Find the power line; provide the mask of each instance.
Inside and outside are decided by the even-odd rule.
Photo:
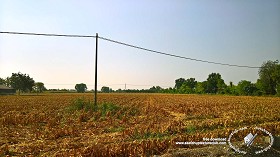
[[[100,39],[115,43],[123,45],[134,48],[139,49],[146,51],[147,51],[158,54],[174,57],[184,59],[195,61],[207,63],[220,65],[227,66],[237,67],[248,68],[259,68],[261,67],[249,66],[243,65],[239,65],[223,63],[216,62],[204,60],[192,58],[176,55],[174,54],[166,53],[158,51],[145,48],[133,45],[118,41],[102,37],[99,36],[98,38],[100,38]]]
[[[146,51],[158,54],[174,57],[183,59],[206,63],[219,65],[236,67],[245,68],[261,68],[259,67],[254,66],[240,65],[232,64],[216,62],[204,60],[187,57],[182,56],[168,53],[166,53],[158,51],[145,48],[138,46],[133,45],[118,41],[102,37],[98,36],[86,35],[79,35],[55,34],[37,33],[32,33],[14,32],[0,32],[0,33],[5,34],[13,34],[26,35],[30,35],[47,36],[52,36],[69,37],[80,37],[95,38],[99,38],[103,40],[130,47]]]
[[[88,35],[78,35],[62,34],[53,34],[37,33],[31,33],[15,32],[0,32],[0,33],[5,34],[10,34],[25,35],[30,35],[45,36],[53,36],[68,37],[72,37],[87,38],[96,38],[96,36]]]
[[[136,84],[128,84],[124,83],[122,84],[98,84],[98,86],[122,86],[126,85],[131,86],[150,86],[151,87],[156,85],[150,85]],[[53,84],[45,83],[44,85],[52,86],[59,85],[63,86],[67,86],[71,85],[72,86],[77,85],[75,83],[71,84]],[[161,86],[160,84],[160,87],[171,87],[169,86],[163,85]],[[85,84],[88,86],[95,86],[92,84]]]

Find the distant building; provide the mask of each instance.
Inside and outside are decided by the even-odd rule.
[[[1,85],[0,83],[0,95],[13,94],[17,93],[15,92],[17,91],[13,88],[8,87],[4,85]]]

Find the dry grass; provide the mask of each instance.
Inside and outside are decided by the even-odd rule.
[[[83,97],[93,101],[93,94],[46,94],[39,96],[0,96],[0,155],[63,156],[140,156],[159,155],[168,151],[168,149],[175,149],[179,147],[184,147],[175,144],[176,141],[201,141],[203,137],[228,137],[231,132],[235,129],[244,126],[257,126],[262,127],[275,135],[280,133],[280,98],[264,97],[211,96],[189,95],[147,94],[99,94],[98,100],[99,104],[108,102],[121,107],[116,113],[108,111],[104,113],[100,111],[95,112],[86,110],[77,110],[69,111],[68,108],[75,99]],[[244,137],[244,134],[239,134],[240,138]]]

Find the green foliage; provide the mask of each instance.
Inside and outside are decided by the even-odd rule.
[[[29,75],[20,73],[20,72],[16,73],[12,73],[12,76],[9,78],[7,78],[7,82],[15,89],[19,91],[19,95],[21,91],[25,92],[29,92],[27,91],[31,92],[33,87],[35,83],[35,82]]]
[[[186,80],[183,78],[178,78],[180,79],[175,80],[175,89],[179,89],[183,84]]]
[[[109,93],[110,92],[110,88],[105,86],[104,85],[101,89],[101,92],[104,93]]]
[[[87,88],[86,84],[82,83],[78,84],[75,85],[75,89],[76,89],[78,93],[84,93],[85,92]]]
[[[195,89],[195,93],[200,94],[206,93],[205,92],[205,85],[202,85],[206,83],[201,82],[197,82]]]
[[[209,74],[209,75],[207,79],[207,83],[206,92],[209,93],[223,93],[223,89],[224,90],[226,86],[224,82],[224,81],[219,73],[213,73]]]
[[[280,65],[278,60],[274,61],[270,61],[264,62],[260,69],[259,70],[259,86],[261,86],[262,92],[266,94],[270,94],[272,95],[276,94],[277,91],[276,88],[278,84],[279,86],[280,82]]]
[[[182,83],[184,84],[178,89],[180,90],[178,90],[180,94],[189,94],[193,93],[193,91],[189,86],[188,87],[186,83]]]
[[[280,96],[280,84],[277,84],[276,90],[277,92],[277,96]]]
[[[38,93],[42,93],[42,92],[47,90],[45,86],[44,87],[44,83],[40,82],[36,82],[34,86],[33,85],[33,90]]]
[[[76,98],[78,99],[74,99],[70,105],[65,109],[69,112],[79,111],[83,111],[97,113],[97,117],[93,117],[94,120],[101,118],[101,119],[107,117],[105,116],[109,113],[110,116],[115,116],[115,118],[121,119],[125,116],[135,116],[139,114],[140,112],[140,111],[137,107],[133,106],[128,106],[130,107],[125,106],[121,106],[111,103],[103,102],[105,103],[99,104],[98,103],[97,108],[95,108],[94,103],[93,103],[89,100],[84,99],[86,98]]]
[[[195,78],[190,78],[185,80],[184,78],[180,78],[176,80],[175,79],[175,84],[176,82],[175,87],[176,91],[181,94],[188,94],[195,93],[195,88],[197,84],[197,81],[195,81]]]
[[[115,113],[121,109],[121,107],[111,103],[104,103],[98,106],[98,110],[100,110],[102,115],[103,116],[105,116],[109,111],[112,115],[117,114]]]
[[[185,83],[187,87],[188,87],[193,91],[197,84],[197,81],[195,81],[195,78],[190,78],[186,80]]]
[[[95,111],[94,107],[94,103],[89,100],[87,100],[84,98],[76,98],[78,99],[74,99],[68,109],[72,111],[79,110],[91,111]],[[121,109],[121,107],[111,103],[101,103],[103,104],[98,104],[97,109],[96,111],[100,111],[103,117],[104,116],[110,111],[113,115],[114,114]]]
[[[0,84],[4,84],[5,86],[5,79],[1,78],[0,79]]]
[[[225,94],[238,95],[239,95],[237,88],[237,86],[235,86],[231,81],[228,87],[227,85],[225,89]]]
[[[190,125],[185,128],[185,132],[189,134],[195,133],[196,129],[197,128],[193,125]]]
[[[80,110],[84,109],[83,110],[87,111],[91,110],[92,112],[94,109],[94,104],[89,101],[90,100],[86,100],[83,98],[78,98],[74,100],[73,100],[71,104],[68,108],[70,111]]]
[[[152,93],[160,93],[162,90],[163,89],[159,86],[154,87],[156,86],[154,86],[152,87],[148,90]]]
[[[255,95],[255,94],[258,90],[255,84],[254,84],[249,81],[243,80],[239,82],[237,88],[239,94],[242,95]]]
[[[149,131],[142,133],[136,131],[131,137],[132,140],[136,140],[149,139],[162,139],[165,137],[171,136],[166,133],[159,133],[161,132],[154,133]]]
[[[107,129],[103,130],[108,133],[121,132],[125,130],[125,128],[121,126],[117,126],[119,127],[111,127]]]

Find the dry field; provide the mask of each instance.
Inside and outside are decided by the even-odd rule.
[[[108,110],[93,112],[85,109],[79,110],[72,110],[69,108],[75,99],[84,97],[84,99],[93,101],[93,94],[43,94],[45,95],[0,96],[0,156],[14,156],[21,155],[38,156],[140,156],[161,155],[171,150],[178,149],[182,147],[190,147],[190,149],[195,146],[189,146],[176,145],[175,142],[180,141],[202,141],[203,137],[212,138],[221,138],[228,137],[233,130],[245,126],[258,126],[264,128],[274,135],[280,135],[280,98],[272,97],[249,97],[205,95],[139,94],[98,94],[98,100],[99,104],[107,102],[119,107],[115,110]],[[245,135],[239,135],[240,138]]]

